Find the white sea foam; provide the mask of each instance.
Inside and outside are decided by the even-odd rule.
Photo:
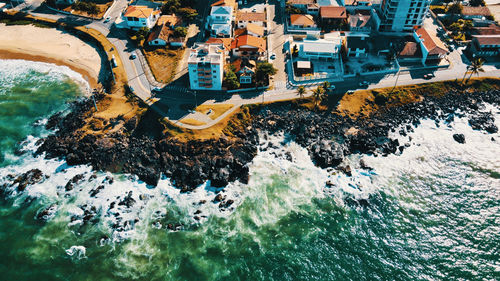
[[[74,71],[68,67],[49,63],[14,59],[8,59],[6,60],[0,60],[0,85],[3,85],[0,89],[0,94],[4,94],[3,89],[10,89],[16,85],[16,81],[25,76],[32,71],[45,74],[45,75],[39,77],[35,76],[30,76],[30,82],[37,82],[38,80],[49,81],[61,81],[70,78],[79,85],[83,93],[90,94],[90,86],[80,73]],[[36,85],[33,86],[33,91],[36,87]]]
[[[76,246],[71,246],[70,248],[65,250],[68,256],[74,257],[78,259],[86,258],[86,248],[83,246],[78,246],[74,245]]]
[[[17,174],[36,168],[50,176],[39,183],[30,186],[19,196],[14,185],[12,189],[16,204],[21,206],[27,197],[42,198],[47,207],[53,204],[59,205],[56,216],[66,217],[68,228],[72,229],[84,224],[84,215],[90,211],[98,221],[98,227],[111,235],[109,241],[121,241],[125,239],[146,239],[149,227],[164,231],[170,223],[178,230],[204,224],[212,218],[233,220],[235,225],[248,224],[248,219],[256,226],[274,223],[291,212],[300,212],[316,198],[332,197],[338,205],[342,205],[346,196],[362,199],[366,199],[395,178],[402,173],[422,176],[443,169],[448,161],[440,161],[444,158],[476,163],[485,169],[500,170],[500,164],[497,157],[500,153],[500,145],[490,137],[500,140],[500,134],[489,134],[472,130],[467,123],[467,118],[457,118],[448,126],[442,122],[438,128],[433,120],[426,120],[406,137],[395,134],[401,144],[412,143],[402,154],[383,157],[351,155],[344,161],[352,167],[352,177],[332,169],[321,169],[315,166],[306,149],[291,141],[286,141],[284,135],[262,136],[259,152],[250,165],[250,180],[248,184],[235,182],[223,189],[214,189],[208,182],[189,193],[182,193],[174,187],[169,179],[162,179],[156,188],[150,188],[134,176],[105,173],[95,173],[88,165],[68,166],[64,161],[39,157],[26,156],[22,164],[0,168],[0,186],[8,174]],[[218,193],[226,197],[225,201],[235,201],[228,207],[220,208],[218,203],[212,202]],[[69,192],[63,186],[75,176],[80,174],[84,176]],[[453,133],[464,133],[467,144],[459,144],[453,140]],[[36,138],[28,138],[27,147],[32,150],[36,149]],[[361,157],[373,170],[365,170],[358,166]],[[500,128],[498,109],[486,106],[486,110],[494,110],[497,124]],[[121,203],[128,195],[134,200],[130,207]],[[254,232],[251,228],[240,227],[241,231]],[[239,208],[243,208],[246,215],[236,214]],[[96,192],[100,185],[105,186]],[[108,243],[103,239],[101,245]],[[110,176],[115,179],[110,183]],[[396,195],[399,190],[392,190]],[[331,182],[331,187],[325,183]]]

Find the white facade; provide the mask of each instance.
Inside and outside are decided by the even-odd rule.
[[[194,90],[222,90],[223,73],[225,56],[224,53],[224,48],[223,44],[196,43],[191,50],[188,60],[188,68],[190,84],[190,88]]]
[[[233,8],[229,6],[213,6],[210,15],[208,16],[208,20],[207,22],[211,32],[211,36],[221,37],[225,37],[227,38],[232,36],[232,23],[234,15],[233,12]]]
[[[422,24],[430,4],[430,0],[383,0],[381,6],[382,19],[381,30],[384,31],[394,31],[399,32],[404,31],[409,32],[413,30],[415,26],[420,27]]]
[[[309,39],[305,39],[302,43],[299,44],[299,57],[305,59],[335,59],[339,58],[339,55],[341,48],[342,41],[340,37],[339,38],[321,39],[313,40]]]

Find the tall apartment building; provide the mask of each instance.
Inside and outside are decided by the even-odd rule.
[[[190,88],[194,90],[221,90],[222,86],[225,55],[224,44],[204,43],[195,43],[190,52],[188,60],[188,67],[190,84]]]
[[[382,0],[381,6],[382,22],[380,26],[380,31],[398,31],[409,32],[421,26],[430,5],[430,0]]]

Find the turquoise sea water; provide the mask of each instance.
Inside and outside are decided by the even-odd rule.
[[[149,188],[128,175],[94,174],[88,166],[67,167],[63,161],[35,158],[29,155],[9,156],[0,171],[0,187],[6,174],[38,168],[50,177],[18,194],[0,202],[0,280],[498,280],[500,275],[500,162],[500,145],[490,137],[500,140],[500,134],[490,135],[471,130],[465,120],[458,119],[450,126],[436,127],[433,121],[424,121],[409,137],[399,137],[402,143],[409,142],[413,144],[401,155],[382,157],[352,156],[349,160],[353,168],[353,177],[315,167],[304,149],[293,143],[283,143],[283,136],[270,136],[261,146],[273,141],[273,148],[260,152],[250,166],[251,177],[248,185],[233,183],[220,192],[235,202],[229,209],[221,211],[217,204],[211,202],[215,196],[214,189],[204,185],[191,194],[181,194],[164,178],[156,188]],[[27,67],[22,70],[13,71],[16,83],[0,84],[0,98],[13,99],[12,105],[24,104],[25,110],[17,110],[17,126],[24,129],[2,135],[2,153],[7,156],[16,143],[32,135],[26,146],[30,147],[44,131],[31,125],[34,121],[48,117],[51,111],[64,108],[64,103],[81,94],[78,86],[69,80],[63,69],[55,68],[48,73]],[[32,76],[37,82],[28,87],[44,88],[45,111],[32,95],[35,91],[17,90],[24,79],[29,82]],[[74,218],[92,205],[96,210],[95,221],[87,224]],[[35,219],[37,212],[52,205],[55,211],[49,222],[43,223]],[[84,174],[84,180],[68,193],[63,189],[66,182],[76,174]],[[117,204],[110,209],[111,202],[118,202],[133,191],[134,204],[130,208]],[[11,110],[1,108],[0,117],[2,127],[14,124],[9,117]],[[457,131],[465,134],[467,143],[461,146],[452,140],[452,134]],[[100,184],[106,186],[95,197],[88,194]],[[374,170],[359,169],[360,157]],[[114,176],[114,183],[104,183],[106,176]],[[169,230],[167,224],[179,225],[176,231]],[[293,161],[286,160],[285,151],[292,155]],[[333,187],[325,186],[327,180],[334,183]]]

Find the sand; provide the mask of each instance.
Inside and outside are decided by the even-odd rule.
[[[50,28],[42,28],[29,25],[21,25],[7,26],[4,24],[0,24],[0,59],[21,59],[45,62],[68,66],[73,70],[79,72],[89,83],[93,87],[97,86],[101,65],[101,58],[96,48],[86,43],[80,39],[72,35],[56,29]]]

